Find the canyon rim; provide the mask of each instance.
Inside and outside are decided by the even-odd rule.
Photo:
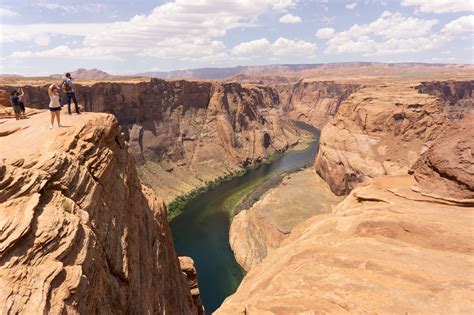
[[[3,1],[0,5],[0,197],[0,314],[283,314],[474,314],[474,109],[473,4],[467,0],[322,1],[274,0],[251,0],[82,1]],[[67,113],[77,100],[78,110]]]

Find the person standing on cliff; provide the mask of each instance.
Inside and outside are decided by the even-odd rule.
[[[18,98],[19,102],[18,103],[21,110],[21,117],[22,119],[26,119],[26,111],[24,103],[22,100],[24,95],[24,92],[22,88],[20,88],[16,95],[17,95],[19,99]]]
[[[11,104],[13,108],[15,115],[16,120],[22,119],[21,118],[21,108],[19,104],[20,100],[19,99],[19,95],[17,91],[15,89],[11,94]]]
[[[54,128],[53,127],[54,122],[55,118],[56,118],[58,125],[58,127],[61,127],[60,121],[60,117],[61,105],[59,101],[59,90],[60,90],[59,86],[55,84],[51,84],[48,89],[48,93],[50,98],[49,110],[50,108],[51,116],[50,129]]]
[[[70,116],[71,114],[71,98],[73,102],[74,102],[76,114],[80,114],[75,94],[74,85],[72,78],[70,74],[71,73],[66,73],[64,77],[60,87],[63,88],[66,93],[66,98],[68,105],[68,112]]]

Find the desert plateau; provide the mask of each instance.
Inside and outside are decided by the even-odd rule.
[[[473,53],[474,7],[469,0],[319,1],[278,0],[200,1],[183,0],[115,2],[105,1],[3,1],[0,10],[0,314],[163,314],[178,315],[409,314],[474,314],[474,57]]]

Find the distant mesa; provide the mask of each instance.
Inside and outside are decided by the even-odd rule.
[[[270,65],[240,66],[224,68],[205,68],[139,73],[135,76],[152,77],[163,79],[191,79],[212,80],[231,79],[237,81],[243,81],[238,79],[259,76],[287,76],[293,74],[303,74],[310,77],[312,76],[331,75],[336,76],[353,75],[394,75],[411,70],[415,72],[425,70],[430,72],[435,69],[461,69],[468,70],[472,69],[473,65],[430,63],[407,62],[401,63],[364,62],[344,62],[340,63],[299,64],[278,64]]]
[[[88,70],[88,69],[83,68],[79,68],[79,69],[70,72],[72,77],[78,79],[103,79],[108,78],[113,76],[109,74],[108,73],[96,68]],[[54,74],[49,76],[52,78],[61,78],[65,75],[63,74]]]

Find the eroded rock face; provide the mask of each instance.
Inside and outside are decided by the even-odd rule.
[[[170,82],[153,79],[151,81],[136,84],[116,83],[98,83],[91,86],[77,86],[76,92],[79,102],[83,104],[88,111],[113,113],[124,128],[130,141],[130,147],[139,167],[142,180],[168,202],[177,195],[188,191],[220,176],[239,170],[244,166],[261,160],[273,153],[282,151],[298,142],[298,133],[288,119],[279,116],[280,101],[277,91],[267,87],[244,87],[240,84],[178,81]],[[45,87],[25,87],[25,99],[28,105],[34,107],[45,108],[49,102]]]
[[[474,229],[471,209],[473,200],[456,199],[449,195],[439,195],[434,198],[426,195],[422,185],[409,175],[401,176],[382,176],[373,180],[371,184],[357,187],[329,214],[316,215],[295,228],[287,239],[247,274],[235,294],[226,299],[216,314],[298,314],[306,312],[344,314],[363,313],[418,313],[469,314],[474,312],[474,273],[472,268],[474,247],[471,240]]]
[[[416,87],[420,93],[424,93],[436,96],[440,99],[440,104],[443,108],[449,119],[461,119],[472,110],[474,101],[473,88],[474,90],[474,80],[469,81],[445,81],[423,82]]]
[[[134,162],[117,121],[112,115],[86,113],[78,117],[63,116],[63,128],[48,129],[49,113],[45,112],[26,120],[16,121],[11,119],[2,121],[0,125],[0,279],[0,307],[2,314],[19,313],[144,314],[148,313],[187,314],[198,313],[198,307],[194,303],[186,280],[183,275],[173,247],[164,204],[139,183]]]
[[[453,198],[464,199],[474,199],[474,115],[470,114],[460,121],[456,123],[438,138],[431,148],[425,153],[421,157],[415,164],[412,169],[415,177],[425,193],[433,197],[440,196],[449,196]]]
[[[247,272],[256,266],[271,252],[280,246],[281,242],[289,236],[293,228],[302,222],[315,215],[331,212],[333,208],[341,199],[333,194],[325,183],[315,173],[313,169],[305,169],[284,177],[281,183],[265,192],[253,206],[240,212],[233,218],[230,230],[230,244],[237,261]]]
[[[309,82],[303,80],[293,85],[278,85],[274,87],[279,91],[282,107],[281,105],[282,114],[287,116],[295,120],[301,120],[318,128],[322,128],[327,122],[331,118],[336,114],[340,105],[349,95],[357,90],[359,86],[355,84],[349,84],[330,82],[318,82],[320,81]]]
[[[322,130],[319,153],[316,160],[315,166],[318,173],[329,185],[334,192],[339,195],[347,194],[360,182],[368,178],[372,178],[383,175],[402,175],[407,173],[421,154],[429,148],[438,135],[444,131],[450,119],[444,108],[445,100],[426,94],[419,94],[415,88],[416,84],[404,82],[391,82],[387,84],[368,84],[348,97],[341,105],[337,114]],[[451,109],[467,114],[474,105],[472,98],[466,98],[471,92],[466,92],[462,98],[462,102],[449,105]],[[471,81],[465,84],[471,85]]]
[[[397,128],[384,117],[393,117],[394,107],[388,99],[381,103],[379,98],[377,111],[365,116],[366,128],[385,136],[371,145],[377,148],[374,153],[370,148],[370,141],[361,141],[371,135],[366,132],[353,136],[368,155],[373,154],[396,156],[401,162],[406,155],[403,151],[414,141],[414,133],[419,139],[430,142],[406,174],[398,174],[397,168],[390,174],[382,173],[368,178],[354,189],[331,213],[314,216],[293,229],[290,235],[258,265],[254,266],[246,276],[235,294],[226,299],[216,314],[251,314],[350,313],[416,313],[469,314],[474,312],[474,272],[472,268],[474,247],[471,240],[474,232],[474,223],[472,219],[474,151],[474,118],[468,114],[464,119],[451,121],[441,114],[439,100],[413,98],[412,103],[423,114],[417,121],[405,122],[413,128]],[[355,125],[356,117],[344,114],[338,124],[327,125],[346,132],[340,138],[362,128],[342,128]],[[341,152],[353,159],[349,166],[365,166],[369,172],[377,162],[354,158],[354,151]],[[391,138],[393,148],[380,147],[380,142],[385,141],[390,134],[387,129],[407,140],[409,145],[398,142],[396,137]],[[400,98],[391,97],[395,102],[412,93],[400,90]],[[354,148],[346,137],[345,148]],[[347,107],[353,111],[357,112],[357,107]],[[397,105],[406,109],[411,107]],[[438,116],[442,124],[436,121]]]

